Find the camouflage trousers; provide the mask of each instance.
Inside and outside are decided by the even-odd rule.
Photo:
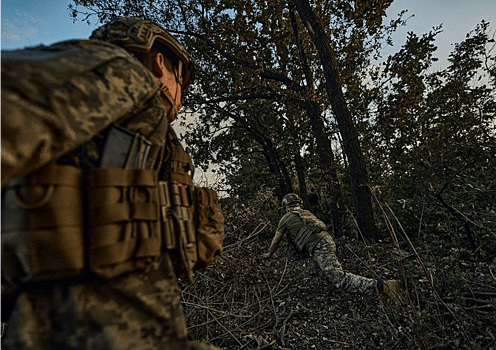
[[[320,276],[331,282],[336,288],[345,292],[354,293],[359,293],[365,295],[375,295],[376,291],[376,280],[357,275],[344,271],[336,256],[336,247],[332,238],[328,235],[325,235],[317,244],[313,252],[312,260],[310,261],[309,272]]]
[[[110,281],[94,278],[89,282],[70,285],[66,283],[49,283],[32,287],[19,295],[14,309],[7,322],[7,327],[1,342],[1,349],[30,350],[52,350],[56,349],[75,350],[214,350],[219,348],[189,340],[176,279],[168,259],[146,273],[133,273]]]

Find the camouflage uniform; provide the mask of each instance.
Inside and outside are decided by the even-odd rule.
[[[145,136],[154,144],[165,144],[168,128],[167,111],[160,97],[159,86],[148,69],[126,51],[118,46],[98,41],[84,40],[64,42],[45,47],[2,52],[2,154],[2,186],[9,180],[28,173],[56,160],[70,163],[77,157],[82,168],[92,168],[96,164],[103,137],[100,132],[115,122]],[[90,275],[67,280],[23,285],[8,322],[8,328],[1,340],[3,349],[28,349],[32,350],[55,349],[79,350],[116,349],[214,349],[214,347],[189,340],[176,279],[169,256],[165,253],[144,271],[131,273],[109,280]],[[9,287],[2,278],[2,291]]]
[[[107,43],[94,41],[69,41],[45,47],[2,52],[2,137],[1,144],[2,184],[22,174],[26,174],[59,157],[92,139],[98,133],[112,123],[119,122],[133,131],[141,131],[145,137],[154,135],[156,143],[164,142],[168,124],[162,123],[165,107],[157,92],[158,86],[150,72],[138,61],[123,49]],[[87,145],[86,151],[92,160],[98,157],[93,145]],[[160,125],[161,132],[155,132]],[[129,118],[135,121],[130,123]]]
[[[320,227],[320,232],[318,228],[307,238],[303,249],[312,259],[310,263],[309,270],[310,274],[317,274],[331,282],[339,290],[367,295],[374,295],[376,292],[376,280],[357,275],[344,271],[336,256],[336,247],[334,241],[325,229],[325,225],[309,211],[296,207],[285,214],[281,219],[278,225],[277,231],[288,235],[291,242],[295,241],[300,230],[306,225]]]

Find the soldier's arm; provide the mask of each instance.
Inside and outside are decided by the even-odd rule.
[[[284,234],[279,231],[276,231],[276,232],[270,246],[269,253],[265,254],[264,253],[264,258],[270,258],[275,252],[279,246],[281,241]]]

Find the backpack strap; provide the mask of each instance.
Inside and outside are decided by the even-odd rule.
[[[165,172],[168,173],[168,181],[175,182],[191,186],[193,186],[194,168],[191,158],[182,146],[175,132],[172,127],[170,127],[167,134],[168,142],[167,141],[168,152],[167,158],[163,163],[166,168]]]

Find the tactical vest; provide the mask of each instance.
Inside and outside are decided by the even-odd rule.
[[[303,225],[292,240],[294,244],[300,251],[304,250],[306,244],[312,235],[319,235],[320,238],[327,234],[326,227],[324,223],[313,215],[309,210],[291,210],[290,212],[298,215],[303,221]]]
[[[166,146],[152,144],[142,136],[117,126],[112,126],[107,133],[99,167],[85,170],[78,166],[63,164],[50,164],[6,185],[2,191],[2,266],[4,277],[13,281],[28,282],[76,277],[84,271],[90,271],[106,278],[112,278],[128,272],[146,269],[167,251],[172,259],[178,275],[186,275],[191,279],[194,270],[208,266],[221,253],[224,234],[224,220],[215,191],[192,185],[193,166],[189,155],[185,152],[172,128],[168,128]]]

